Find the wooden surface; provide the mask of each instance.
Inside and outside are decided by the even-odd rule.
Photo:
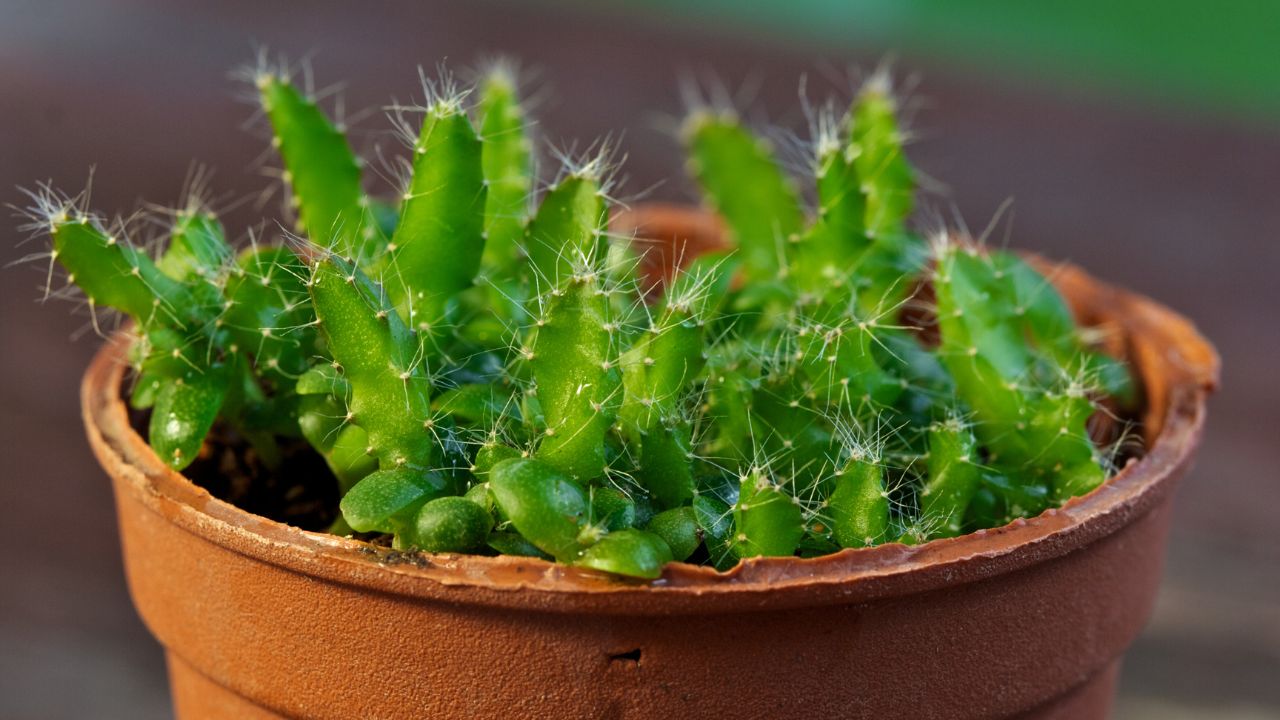
[[[1197,469],[1180,488],[1166,582],[1154,622],[1126,660],[1118,718],[1263,718],[1280,714],[1280,526],[1279,413],[1280,301],[1280,132],[1066,94],[1032,83],[1010,84],[901,59],[901,68],[922,73],[915,163],[952,189],[932,203],[950,218],[953,208],[977,231],[1006,198],[1015,198],[1014,245],[1081,263],[1097,275],[1159,298],[1195,319],[1223,352],[1224,379]],[[808,71],[810,97],[822,97],[847,62],[874,62],[877,55],[815,57],[805,50],[585,10],[530,3],[303,3],[9,0],[0,6],[0,203],[22,203],[14,187],[49,178],[65,189],[79,189],[95,165],[94,206],[105,211],[132,212],[140,199],[173,203],[192,159],[218,168],[214,186],[232,198],[254,194],[271,183],[253,168],[266,142],[236,128],[253,114],[227,70],[251,59],[255,40],[297,57],[313,50],[319,86],[346,80],[346,106],[351,112],[417,93],[416,63],[465,65],[488,51],[516,54],[541,72],[541,135],[552,142],[624,132],[629,192],[662,199],[692,198],[669,127],[680,111],[678,79],[707,69],[733,88],[750,79],[763,117],[799,129],[795,78]],[[149,718],[169,715],[161,654],[133,613],[123,585],[108,484],[90,457],[79,423],[75,387],[97,341],[90,335],[70,341],[88,322],[60,302],[39,306],[41,270],[21,266],[0,272],[0,536],[6,547],[0,567],[0,718]],[[355,122],[361,147],[396,148],[379,111]],[[33,251],[7,221],[0,224],[0,262]],[[273,212],[244,206],[230,217],[241,224]]]

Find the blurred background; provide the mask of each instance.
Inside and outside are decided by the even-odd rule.
[[[318,86],[339,82],[359,149],[391,145],[380,106],[418,92],[415,65],[463,67],[491,53],[513,54],[535,71],[541,137],[554,143],[620,133],[630,178],[622,192],[669,200],[694,199],[671,128],[681,112],[681,78],[715,78],[749,105],[758,120],[802,130],[797,81],[806,73],[808,97],[847,96],[858,74],[891,56],[898,76],[913,83],[914,163],[940,184],[930,204],[981,229],[1006,199],[1014,199],[1013,245],[1081,263],[1098,276],[1152,295],[1193,318],[1222,351],[1225,370],[1197,467],[1180,486],[1164,586],[1151,624],[1126,658],[1117,718],[1280,719],[1280,319],[1280,4],[1261,0],[1077,0],[1071,3],[1030,3],[1017,0],[607,0],[420,2],[79,0],[0,0],[0,203],[24,203],[16,188],[46,179],[75,192],[95,166],[93,205],[104,212],[131,212],[142,200],[174,204],[193,160],[216,167],[214,186],[231,198],[254,195],[272,182],[255,169],[266,140],[241,127],[254,111],[228,73],[263,45],[297,58],[312,54]],[[76,397],[79,378],[98,342],[66,305],[39,306],[42,271],[18,266],[0,274],[0,559],[0,718],[162,718],[170,715],[162,656],[130,606],[120,564],[109,485],[83,440]],[[0,225],[0,262],[7,263],[31,251],[7,217]],[[230,220],[240,227],[274,211],[243,205]]]

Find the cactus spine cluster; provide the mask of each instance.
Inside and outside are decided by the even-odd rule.
[[[1087,432],[1100,397],[1128,398],[1127,374],[1115,362],[1088,348],[1054,286],[1019,257],[943,231],[925,238],[907,227],[917,193],[893,96],[884,75],[873,76],[843,113],[828,105],[814,115],[807,190],[785,172],[773,148],[727,108],[695,107],[681,129],[692,173],[736,249],[695,258],[658,288],[642,279],[629,241],[609,234],[613,165],[608,148],[571,158],[538,193],[527,123],[511,68],[498,65],[467,90],[446,79],[425,83],[422,105],[395,108],[394,119],[406,146],[401,194],[388,202],[365,194],[361,167],[344,134],[281,68],[263,65],[252,75],[284,169],[301,241],[232,250],[215,215],[197,200],[172,215],[166,250],[157,256],[128,241],[123,225],[107,225],[75,199],[44,190],[28,214],[52,239],[52,256],[93,307],[111,307],[133,319],[134,407],[151,410],[150,444],[176,470],[191,464],[216,419],[228,423],[271,465],[281,438],[302,437],[326,459],[343,493],[338,531],[391,534],[399,549],[532,555],[619,575],[653,579],[672,560],[700,561],[724,569],[747,557],[821,554],[890,542],[918,543],[1031,516],[1105,481],[1109,461]]]

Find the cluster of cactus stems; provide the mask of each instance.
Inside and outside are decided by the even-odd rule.
[[[447,78],[425,83],[423,104],[392,112],[406,148],[401,195],[388,201],[370,198],[346,136],[282,68],[262,65],[252,73],[298,222],[290,241],[233,250],[216,215],[197,199],[172,214],[163,252],[142,249],[75,199],[43,188],[28,214],[52,239],[52,257],[95,308],[110,307],[132,318],[133,407],[150,410],[150,443],[161,458],[180,471],[196,458],[215,420],[230,424],[270,466],[279,462],[281,439],[304,437],[327,461],[343,493],[335,532],[390,533],[397,549],[539,556],[622,576],[656,578],[666,562],[688,560],[726,569],[745,557],[815,555],[890,542],[919,543],[1031,516],[1101,484],[1110,468],[1106,450],[1092,443],[1087,425],[1102,399],[1131,397],[1125,369],[1087,346],[1065,303],[1047,279],[1017,256],[943,231],[922,236],[906,226],[918,193],[887,77],[873,75],[842,114],[829,105],[813,114],[807,190],[785,172],[770,143],[751,132],[730,109],[703,104],[691,110],[682,127],[690,171],[723,221],[733,248],[694,258],[658,287],[638,273],[638,244],[609,233],[613,165],[608,148],[564,161],[549,185],[536,187],[533,146],[513,71],[500,64],[462,91]]]

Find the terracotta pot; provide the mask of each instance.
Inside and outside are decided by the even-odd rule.
[[[121,396],[122,350],[119,342],[103,348],[82,384],[84,415],[93,449],[113,479],[129,584],[139,613],[166,651],[177,715],[184,718],[546,718],[794,717],[891,718],[1101,718],[1107,715],[1122,654],[1147,620],[1159,580],[1174,481],[1189,465],[1204,423],[1206,395],[1217,382],[1218,358],[1189,322],[1153,302],[1096,281],[1068,266],[1054,276],[1084,321],[1116,326],[1146,388],[1146,454],[1097,490],[1032,520],[914,547],[892,544],[814,559],[758,559],[744,562],[727,574],[675,563],[652,585],[629,584],[535,560],[437,555],[406,558],[348,539],[303,531],[236,509],[166,468],[130,426]],[[621,228],[640,227],[655,238],[692,237],[698,248],[717,242],[715,224],[688,210],[650,208],[618,218]]]

